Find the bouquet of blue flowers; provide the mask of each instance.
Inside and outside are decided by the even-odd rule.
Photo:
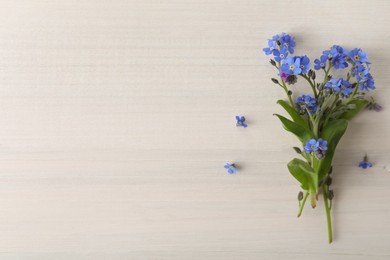
[[[263,49],[266,55],[272,55],[271,64],[277,71],[278,78],[272,78],[272,82],[281,87],[287,95],[287,100],[278,100],[277,102],[289,115],[290,119],[278,114],[275,114],[280,120],[284,128],[295,135],[301,143],[301,147],[293,148],[303,159],[295,158],[288,163],[288,169],[292,175],[300,184],[303,190],[298,193],[299,207],[298,218],[301,214],[309,197],[312,208],[316,207],[319,194],[323,196],[327,220],[329,243],[333,241],[332,234],[331,213],[332,201],[334,194],[330,188],[332,181],[332,161],[337,145],[347,128],[348,122],[352,119],[363,109],[367,107],[378,111],[382,108],[372,100],[365,99],[366,93],[371,90],[375,89],[375,83],[370,71],[370,63],[366,53],[358,48],[348,50],[336,44],[327,50],[323,51],[321,56],[314,60],[314,66],[312,70],[310,60],[307,56],[293,56],[296,43],[293,36],[283,33],[275,36],[268,40],[268,47]],[[288,86],[296,83],[299,77],[310,86],[312,93],[298,96],[293,99],[293,93]],[[337,77],[330,75],[337,70],[337,76],[344,72],[345,77]],[[370,163],[365,159],[365,167],[371,167]],[[322,79],[318,77],[322,70]]]

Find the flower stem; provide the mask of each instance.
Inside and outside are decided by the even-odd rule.
[[[329,243],[332,243],[333,239],[332,228],[331,217],[330,212],[330,208],[329,206],[327,192],[325,186],[323,186],[323,192],[324,202],[326,213],[327,218],[328,234],[328,239]]]
[[[304,206],[309,195],[309,191],[306,191],[301,204],[299,210],[298,215],[297,217],[299,218],[301,216]]]
[[[316,99],[317,97],[318,99],[318,96],[315,85],[313,83],[310,79],[310,78],[303,74],[298,74],[301,76],[306,79],[309,83],[313,91],[313,93]]]

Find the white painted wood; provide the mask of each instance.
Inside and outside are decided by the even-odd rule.
[[[390,255],[390,129],[388,103],[385,98],[390,97],[389,54],[390,1],[275,1],[171,0],[167,1],[83,0],[12,0],[0,0],[0,259],[340,259],[389,259]],[[334,175],[335,202],[333,211],[335,243],[327,245],[326,222],[321,200],[316,210],[306,209],[301,219],[296,219],[298,186],[284,165],[296,155],[290,148],[297,143],[294,137],[285,132],[271,113],[281,110],[275,103],[284,93],[268,80],[274,72],[261,50],[270,36],[283,30],[297,36],[297,54],[307,53],[313,60],[324,49],[335,43],[349,47],[360,47],[369,53],[377,86],[373,94],[385,108],[382,113],[366,111],[352,123],[337,153]],[[364,172],[355,166],[366,151],[376,167]],[[246,129],[236,129],[234,117],[237,113],[247,116],[250,126]],[[236,162],[241,168],[236,176],[226,174],[223,168],[224,162]],[[300,82],[299,91],[307,91]]]

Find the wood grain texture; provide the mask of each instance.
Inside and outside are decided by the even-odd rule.
[[[390,97],[389,51],[390,1],[277,1],[171,0],[167,1],[87,0],[0,0],[0,259],[330,259],[390,259],[390,115],[386,98]],[[284,93],[269,80],[274,72],[261,50],[270,36],[283,30],[297,36],[297,54],[308,54],[312,60],[333,43],[350,48],[360,47],[369,53],[377,88],[372,94],[385,108],[382,113],[366,111],[353,121],[336,154],[334,177],[335,202],[333,211],[335,243],[327,245],[326,221],[322,201],[314,211],[307,207],[301,219],[296,218],[298,185],[287,171],[286,164],[295,155],[291,147],[298,144],[295,138],[284,131],[272,113],[282,110],[275,103]],[[362,172],[356,165],[366,151],[376,167]],[[246,129],[236,129],[234,118],[235,114],[244,114],[251,125]],[[226,162],[236,162],[240,167],[238,175],[227,175],[222,167]],[[293,93],[308,92],[307,86],[300,82]]]

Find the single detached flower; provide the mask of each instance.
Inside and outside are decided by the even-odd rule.
[[[368,159],[367,155],[365,155],[362,161],[360,161],[358,166],[363,169],[370,168],[371,168],[373,164],[368,161]]]
[[[236,172],[236,168],[234,164],[225,163],[227,164],[223,167],[228,170],[226,171],[230,174],[235,174]]]
[[[238,116],[237,114],[236,119],[237,123],[236,124],[237,127],[241,127],[246,128],[247,126],[246,122],[245,124],[246,118],[243,116]]]

